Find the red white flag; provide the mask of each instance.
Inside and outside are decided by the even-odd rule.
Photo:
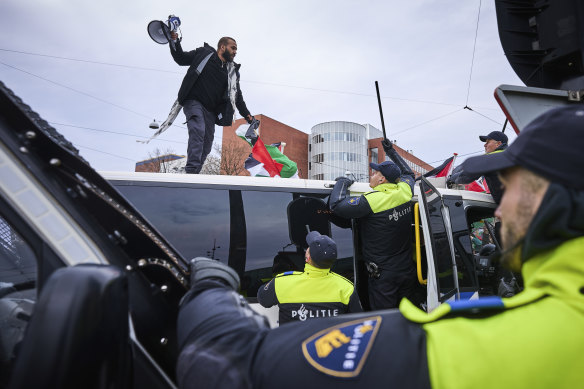
[[[490,193],[488,186],[484,178],[485,177],[480,177],[480,178],[476,180],[469,184],[465,185],[465,189],[469,191],[473,191],[485,193]]]

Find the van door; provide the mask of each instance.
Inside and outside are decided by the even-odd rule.
[[[426,249],[427,265],[427,299],[428,311],[432,310],[445,301],[453,299],[457,300],[464,299],[478,298],[478,283],[472,254],[470,238],[463,203],[462,197],[458,195],[442,195],[429,181],[422,177],[420,184],[420,195],[418,199]]]

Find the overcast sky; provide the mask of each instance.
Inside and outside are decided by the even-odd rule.
[[[501,129],[505,119],[493,96],[494,89],[501,84],[523,85],[506,60],[498,36],[494,2],[490,0],[395,0],[195,1],[178,0],[171,3],[162,1],[2,0],[0,4],[0,80],[70,140],[96,170],[134,171],[135,162],[148,158],[155,148],[185,155],[187,135],[182,112],[173,127],[148,145],[137,143],[154,133],[147,127],[152,120],[164,121],[174,100],[186,69],[175,64],[166,45],[155,44],[146,33],[147,22],[174,14],[182,19],[183,49],[191,50],[207,42],[214,47],[221,36],[232,36],[239,42],[236,62],[241,63],[241,86],[246,104],[253,114],[263,114],[307,133],[318,123],[342,120],[381,127],[374,82],[379,81],[388,137],[426,162],[437,165],[454,153],[465,155],[484,150],[477,136]],[[506,131],[511,141],[516,137],[509,125]],[[215,140],[220,142],[223,129],[217,128]]]

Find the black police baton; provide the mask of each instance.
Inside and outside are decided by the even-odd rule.
[[[377,95],[378,104],[381,118],[382,130],[384,139],[387,140],[386,132],[385,127],[383,115],[381,102],[379,89],[378,82],[379,81],[375,81],[375,84]]]

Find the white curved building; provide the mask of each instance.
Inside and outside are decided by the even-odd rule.
[[[312,127],[309,139],[309,179],[333,180],[337,177],[344,176],[347,171],[351,172],[351,178],[357,181],[365,182],[369,181],[368,154],[368,139],[376,138],[382,136],[379,130],[368,124],[363,125],[357,123],[342,121],[332,121],[318,124]]]

